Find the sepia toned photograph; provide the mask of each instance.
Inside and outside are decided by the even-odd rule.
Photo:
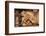
[[[14,20],[15,18],[15,27],[24,27],[35,26],[39,26],[39,9],[15,9],[14,13],[15,12],[14,16],[15,16]]]
[[[36,2],[26,2],[14,1],[6,1],[5,4],[5,35],[12,35],[25,34],[32,34],[36,33],[34,34],[39,33],[44,33],[45,31],[45,3],[42,3],[38,2],[40,3]]]

